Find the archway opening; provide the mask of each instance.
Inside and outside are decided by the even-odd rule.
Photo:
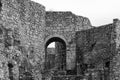
[[[50,69],[65,70],[66,68],[66,44],[64,40],[58,37],[55,37],[51,38],[46,42],[45,47],[45,69],[49,70]]]

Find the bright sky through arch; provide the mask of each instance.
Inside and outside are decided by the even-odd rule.
[[[90,21],[93,26],[99,26],[111,23],[114,21],[112,20],[116,18],[120,19],[120,0],[31,0],[37,2],[45,6],[46,10],[49,11],[70,11],[75,14],[78,15],[83,16],[89,18]]]
[[[50,47],[55,48],[55,42],[53,42],[49,44],[48,47],[48,48],[52,48]]]

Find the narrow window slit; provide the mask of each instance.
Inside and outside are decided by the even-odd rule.
[[[1,0],[0,1],[0,11],[2,11],[2,4]]]

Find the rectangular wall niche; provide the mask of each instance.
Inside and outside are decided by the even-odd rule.
[[[12,80],[13,80],[13,64],[9,63],[8,64],[9,75],[9,79]]]

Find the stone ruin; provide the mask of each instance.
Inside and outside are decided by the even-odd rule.
[[[100,26],[92,26],[88,18],[81,16],[76,15],[70,12],[63,12],[45,11],[45,7],[42,5],[29,0],[0,0],[0,80],[120,80],[120,51],[119,53],[120,47],[120,20],[118,19],[114,19],[112,23],[106,25]],[[48,45],[53,42],[55,42],[55,48],[48,48]]]

